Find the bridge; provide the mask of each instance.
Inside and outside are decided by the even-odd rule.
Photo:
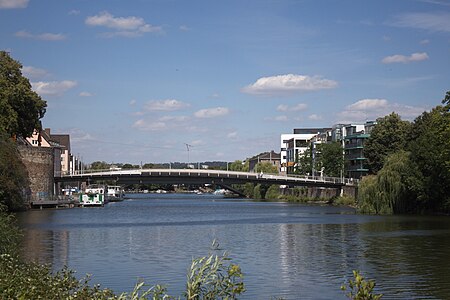
[[[110,170],[86,172],[78,174],[71,174],[55,176],[55,183],[73,182],[77,181],[91,183],[105,181],[114,181],[118,184],[214,184],[230,190],[234,192],[239,192],[230,187],[233,184],[244,184],[248,182],[260,184],[312,187],[337,188],[341,188],[344,186],[356,186],[358,182],[354,179],[330,177],[310,176],[286,176],[256,173],[216,170],[190,169],[131,169],[129,170]]]

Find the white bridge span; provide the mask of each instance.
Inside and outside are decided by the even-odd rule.
[[[216,170],[186,169],[132,169],[130,170],[105,170],[101,171],[85,172],[77,174],[62,174],[55,176],[55,182],[71,182],[75,181],[88,182],[92,183],[98,181],[113,180],[120,184],[131,184],[135,183],[152,184],[207,184],[207,183],[220,185],[241,184],[248,182],[266,184],[272,184],[294,186],[309,186],[338,188],[344,186],[356,186],[358,182],[354,179],[330,177],[310,176],[286,176],[258,173],[243,172]]]

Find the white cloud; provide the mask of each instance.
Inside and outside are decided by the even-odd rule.
[[[315,121],[322,120],[322,116],[315,114],[313,114],[307,117],[309,118],[307,119]]]
[[[281,116],[276,116],[274,119],[274,121],[284,122],[288,121],[288,117],[284,115],[279,115]]]
[[[143,18],[133,16],[127,17],[116,17],[108,12],[104,11],[96,15],[87,17],[84,24],[91,26],[99,26],[108,28],[116,30],[114,32],[106,33],[105,36],[109,37],[118,36],[129,37],[133,37],[140,36],[145,33],[162,33],[162,28],[159,26],[154,26],[147,24]]]
[[[268,117],[264,118],[265,121],[280,122],[287,122],[289,120],[288,116],[284,115],[281,115],[273,117]]]
[[[131,127],[144,131],[161,131],[174,130],[178,132],[200,131],[204,130],[197,128],[189,123],[190,118],[186,116],[164,116],[159,118],[144,119],[140,119],[135,122]]]
[[[382,109],[388,107],[388,101],[385,99],[362,99],[348,106],[347,105],[347,110],[360,111],[367,110],[371,110]]]
[[[345,110],[337,114],[338,118],[339,118],[338,123],[342,123],[361,122],[369,120],[374,120],[380,117],[386,116],[392,112],[398,113],[401,117],[405,119],[412,120],[426,110],[424,107],[418,107],[396,103],[391,103],[385,99],[362,99],[352,104],[347,106]]]
[[[278,105],[277,110],[277,111],[286,112],[294,112],[303,111],[307,109],[307,104],[301,103],[291,106],[283,104]]]
[[[80,92],[79,96],[82,97],[91,97],[94,95],[88,92]]]
[[[236,131],[232,131],[234,132],[231,132],[227,134],[227,138],[232,139],[236,139],[238,137],[238,133]]]
[[[130,106],[133,106],[138,102],[134,99],[132,99],[129,103]]]
[[[32,79],[40,79],[45,77],[49,75],[49,74],[46,70],[29,66],[25,66],[23,67],[22,68],[22,72],[25,77]]]
[[[79,15],[80,13],[80,11],[78,10],[71,10],[71,12],[70,10],[68,14],[71,15]]]
[[[147,131],[157,131],[166,130],[167,128],[167,126],[165,122],[157,121],[152,122],[145,121],[147,120],[140,119],[135,122],[132,127],[140,130]]]
[[[428,13],[407,13],[397,16],[396,20],[388,24],[400,27],[406,27],[427,30],[435,32],[450,32],[450,12],[430,12]]]
[[[174,111],[183,109],[189,106],[189,104],[173,99],[168,99],[166,100],[157,100],[149,101],[144,105],[144,109],[147,111]]]
[[[225,107],[216,107],[214,108],[202,109],[194,113],[194,116],[198,118],[212,118],[224,116],[229,114],[229,109]]]
[[[409,56],[399,55],[388,56],[382,59],[382,63],[386,64],[397,63],[408,63],[412,62],[421,61],[429,59],[429,56],[424,52],[422,53],[414,53]]]
[[[184,25],[182,25],[178,28],[182,31],[190,31],[191,30],[188,26]]]
[[[37,82],[33,82],[31,83],[34,91],[41,95],[57,96],[62,94],[68,90],[76,86],[77,85],[77,81],[64,80],[66,81],[61,81],[45,82],[41,81]]]
[[[164,116],[158,119],[161,121],[168,122],[183,122],[189,120],[189,117],[185,116]]]
[[[51,33],[35,34],[30,33],[24,30],[15,33],[15,36],[21,38],[26,38],[39,40],[48,41],[58,41],[65,40],[67,37],[63,34],[58,33],[58,34]]]
[[[26,8],[28,5],[29,0],[0,0],[0,9],[5,9],[22,8]]]
[[[291,94],[306,91],[313,91],[333,88],[337,87],[337,82],[333,80],[325,79],[319,76],[313,76],[290,74],[282,75],[259,78],[256,82],[241,89],[242,92],[250,94],[261,95],[268,95]]]
[[[90,141],[94,140],[94,137],[89,133],[79,128],[72,128],[70,129],[62,131],[70,135],[70,138],[72,142],[78,143],[86,141]]]
[[[430,40],[426,39],[423,40],[422,41],[421,39],[420,44],[425,45],[430,43]]]

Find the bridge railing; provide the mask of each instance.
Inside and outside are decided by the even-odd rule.
[[[347,184],[356,185],[359,183],[359,179],[349,178],[334,177],[324,176],[312,176],[304,175],[288,174],[288,177],[314,181],[324,182],[339,183]]]
[[[286,180],[323,182],[328,183],[352,185],[356,185],[359,183],[359,179],[322,176],[313,176],[290,174],[285,175],[257,173],[243,172],[219,170],[197,169],[124,169],[106,169],[104,170],[88,170],[78,171],[71,174],[63,173],[65,174],[55,174],[55,177],[73,177],[75,178],[80,176],[92,174],[109,175],[121,175],[142,174],[143,172],[158,173],[163,173],[166,175],[180,175],[195,176],[195,174],[207,174],[217,176],[227,176],[231,175],[244,176],[250,176],[257,179],[272,179],[280,181]]]

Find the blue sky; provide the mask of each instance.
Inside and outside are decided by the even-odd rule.
[[[42,125],[51,128],[53,133],[70,133],[73,153],[82,157],[85,162],[96,161],[142,163],[151,162],[188,161],[188,154],[185,143],[190,144],[189,161],[229,160],[244,159],[260,152],[279,149],[280,133],[291,133],[293,128],[312,127],[329,127],[340,122],[364,122],[395,111],[405,119],[412,120],[423,111],[438,105],[450,86],[450,0],[317,1],[271,0],[192,1],[162,0],[63,0],[0,0],[0,49],[9,51],[14,58],[23,64],[23,73],[49,106]]]

